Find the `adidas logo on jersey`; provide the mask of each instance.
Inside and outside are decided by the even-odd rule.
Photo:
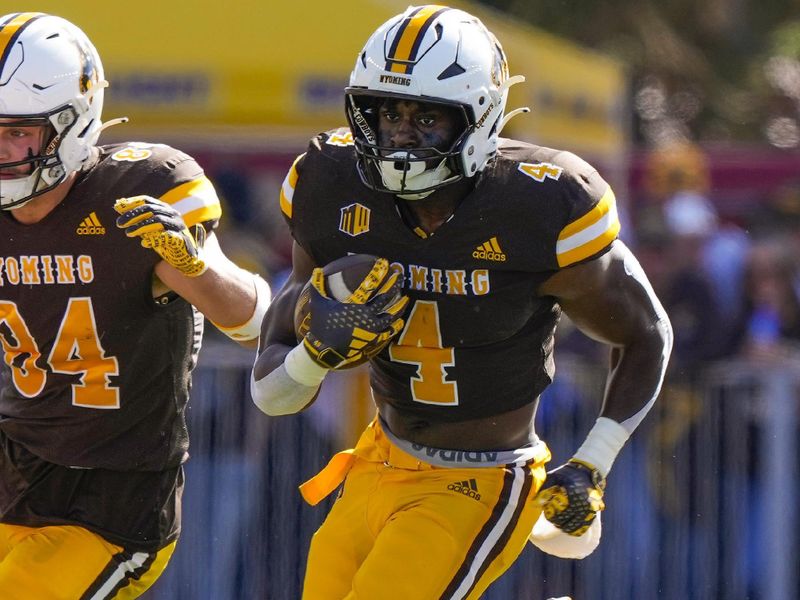
[[[103,235],[106,233],[106,229],[101,224],[95,212],[93,211],[81,222],[76,230],[78,235]]]
[[[491,239],[476,247],[472,254],[473,258],[501,262],[506,261],[506,256],[502,251],[496,237],[492,237]]]
[[[481,496],[478,492],[477,483],[475,479],[471,479],[452,483],[448,485],[447,489],[451,491],[457,492],[480,501]]]

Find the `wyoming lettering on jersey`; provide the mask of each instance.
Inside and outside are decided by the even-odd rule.
[[[410,290],[429,292],[437,294],[478,296],[487,295],[490,291],[490,272],[486,269],[477,269],[473,270],[437,268],[414,264],[404,265],[398,262],[393,262],[390,267],[403,274],[406,288]]]
[[[94,282],[94,269],[91,255],[64,255],[0,256],[0,287],[7,285],[63,285],[74,284],[78,282],[86,284]]]

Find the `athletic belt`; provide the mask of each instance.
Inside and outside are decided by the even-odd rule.
[[[484,451],[440,449],[413,443],[393,435],[380,418],[376,417],[362,434],[355,447],[335,454],[326,466],[314,476],[299,487],[301,493],[306,502],[314,506],[324,499],[338,487],[347,475],[357,457],[368,462],[382,463],[395,468],[414,470],[430,470],[436,468],[479,468],[498,467],[508,465],[521,465],[531,462],[546,462],[551,456],[545,443],[537,439],[532,445],[515,450]]]
[[[546,451],[545,445],[537,438],[535,442],[519,449],[511,450],[498,450],[486,451],[445,449],[422,445],[405,440],[398,437],[390,431],[384,420],[379,418],[382,431],[391,442],[405,452],[427,463],[438,467],[451,468],[478,468],[495,467],[509,465],[521,465],[542,457]]]

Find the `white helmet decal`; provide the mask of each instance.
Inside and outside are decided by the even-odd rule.
[[[80,29],[64,19],[40,13],[15,13],[0,17],[0,126],[25,126],[42,125],[49,129],[39,153],[17,163],[0,163],[0,168],[17,167],[23,164],[30,165],[30,174],[16,179],[3,179],[0,188],[0,208],[7,209],[19,207],[34,197],[54,188],[70,174],[80,169],[89,158],[102,129],[103,90],[107,85],[99,55],[89,39]]]
[[[357,58],[346,92],[346,109],[359,159],[359,173],[367,187],[410,197],[423,197],[436,189],[465,177],[472,177],[482,170],[496,151],[510,85],[522,81],[521,77],[509,77],[506,57],[498,40],[477,18],[463,11],[437,5],[408,8],[405,12],[390,19],[374,32]],[[442,104],[460,109],[464,115],[465,129],[448,152],[441,153],[447,168],[440,163],[428,168],[437,170],[438,175],[421,177],[412,152],[406,156],[406,177],[399,178],[386,170],[397,169],[398,159],[390,157],[391,149],[377,146],[376,98],[386,97]],[[402,188],[390,184],[402,179]]]

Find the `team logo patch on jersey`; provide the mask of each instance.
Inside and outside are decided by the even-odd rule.
[[[555,180],[559,179],[563,171],[562,168],[550,163],[543,162],[534,164],[530,163],[520,163],[518,166],[518,170],[528,176],[539,182],[543,182],[548,178]]]
[[[355,203],[342,208],[341,211],[339,230],[349,235],[354,237],[369,231],[369,227],[371,210],[359,203]]]
[[[452,483],[447,486],[447,490],[456,492],[477,500],[481,500],[481,496],[478,490],[476,479],[465,480]]]
[[[352,134],[349,130],[345,133],[338,132],[331,135],[325,142],[330,145],[341,146],[350,146],[354,144]]]
[[[105,227],[100,222],[95,212],[94,211],[81,221],[75,232],[79,235],[105,235],[106,231]]]
[[[501,262],[506,261],[506,256],[501,249],[496,237],[492,237],[491,239],[477,246],[472,254],[473,258],[492,261]]]

